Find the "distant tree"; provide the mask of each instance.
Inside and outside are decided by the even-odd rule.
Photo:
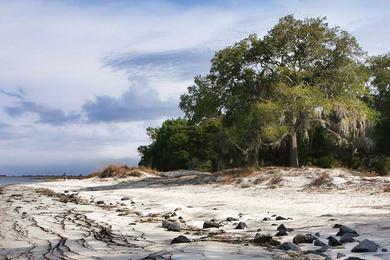
[[[195,84],[188,88],[188,93],[181,96],[180,106],[188,118],[196,122],[209,118],[222,117],[225,123],[233,129],[231,139],[243,153],[251,151],[256,154],[260,145],[273,144],[287,136],[289,140],[289,158],[290,166],[298,167],[298,134],[307,138],[309,129],[319,124],[342,143],[349,143],[358,138],[364,136],[367,124],[375,114],[362,99],[369,98],[370,94],[365,84],[369,76],[364,65],[364,54],[354,37],[336,27],[329,27],[325,18],[314,18],[299,20],[290,15],[282,18],[261,40],[255,34],[218,52],[212,60],[210,73],[204,77],[199,76],[195,78]]]
[[[158,128],[148,128],[147,133],[152,140],[152,144],[148,146],[142,146],[138,148],[138,151],[141,155],[141,165],[147,166],[161,170],[187,169],[190,156],[186,148],[189,146],[188,125],[188,121],[183,119],[177,119],[175,120],[167,120]]]
[[[138,147],[138,151],[141,156],[141,160],[138,165],[146,166],[163,171],[182,169],[191,169],[211,171],[217,169],[218,165],[218,154],[216,150],[216,144],[214,143],[215,135],[220,132],[221,125],[218,120],[210,120],[206,121],[201,124],[195,124],[185,119],[179,119],[165,120],[161,127],[147,129],[147,133],[152,141],[151,145]]]

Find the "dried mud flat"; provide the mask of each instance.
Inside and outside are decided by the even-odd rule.
[[[118,179],[106,179],[62,180],[24,185],[10,185],[0,189],[0,259],[347,259],[354,256],[363,259],[390,259],[390,204],[390,192],[385,192],[390,182],[388,177],[359,177],[342,170],[268,168],[261,172],[246,174],[231,172],[219,174],[205,174],[197,172],[172,172],[160,176]],[[336,235],[342,228],[336,224],[345,226],[359,233],[347,242],[328,246],[328,237],[333,236],[339,242],[342,237]],[[376,242],[377,248],[376,252],[350,252],[364,239]],[[290,244],[299,234],[313,239],[307,243],[298,243],[297,248]],[[281,236],[276,236],[277,230],[283,223],[285,230]],[[171,244],[173,238],[182,243]],[[292,247],[288,251],[280,244]]]

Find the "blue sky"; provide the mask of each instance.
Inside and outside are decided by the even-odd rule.
[[[206,73],[209,68],[209,62],[215,51],[233,43],[252,33],[263,35],[284,15],[293,14],[297,17],[327,16],[330,24],[340,26],[354,35],[369,55],[390,52],[390,2],[386,0],[347,1],[326,0],[276,0],[272,1],[222,0],[176,1],[172,0],[114,1],[38,1],[0,1],[0,173],[15,174],[48,173],[85,173],[111,162],[137,163],[138,159],[136,148],[149,142],[145,132],[146,126],[157,126],[165,119],[182,115],[177,106],[179,97],[191,83],[195,75]]]

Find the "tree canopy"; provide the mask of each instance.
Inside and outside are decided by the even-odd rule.
[[[189,119],[199,122],[207,118],[222,117],[228,126],[234,127],[247,119],[248,115],[259,115],[251,119],[257,127],[246,127],[248,137],[244,141],[252,144],[242,151],[257,153],[260,145],[279,142],[288,135],[290,141],[290,166],[298,166],[297,141],[297,134],[302,132],[304,137],[314,125],[319,124],[343,142],[348,142],[364,135],[366,126],[374,114],[363,100],[371,96],[365,84],[369,76],[364,65],[364,53],[354,38],[346,32],[337,27],[330,27],[326,22],[326,18],[311,18],[300,20],[290,15],[282,18],[263,38],[252,35],[241,41],[216,53],[212,61],[210,73],[203,77],[197,77],[194,85],[188,88],[188,92],[181,97],[180,107]]]
[[[385,173],[390,171],[389,149],[390,145],[390,54],[368,57],[351,34],[337,27],[330,27],[325,18],[309,18],[301,20],[290,15],[281,18],[277,24],[262,38],[254,34],[236,43],[217,52],[211,61],[209,74],[196,76],[193,84],[180,98],[179,106],[185,114],[185,119],[166,120],[161,127],[148,128],[147,132],[153,141],[150,145],[138,147],[142,158],[140,164],[161,170],[189,169],[214,170],[225,168],[273,164],[299,167],[298,152],[299,147],[301,162],[306,165],[317,165],[323,167],[331,167],[337,165],[356,167],[366,166]]]

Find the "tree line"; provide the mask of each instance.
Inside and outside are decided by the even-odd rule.
[[[216,53],[211,62],[210,73],[194,77],[194,84],[181,96],[179,106],[186,117],[167,120],[159,127],[146,129],[152,141],[151,145],[138,147],[141,158],[140,165],[147,166],[160,170],[193,169],[212,171],[235,167],[256,167],[262,165],[285,165],[296,167],[303,165],[316,165],[322,167],[346,166],[353,168],[366,168],[387,174],[390,170],[390,53],[369,58],[354,37],[338,27],[329,27],[326,18],[309,18],[301,20],[291,15],[281,18],[277,24],[263,37],[252,35]]]

